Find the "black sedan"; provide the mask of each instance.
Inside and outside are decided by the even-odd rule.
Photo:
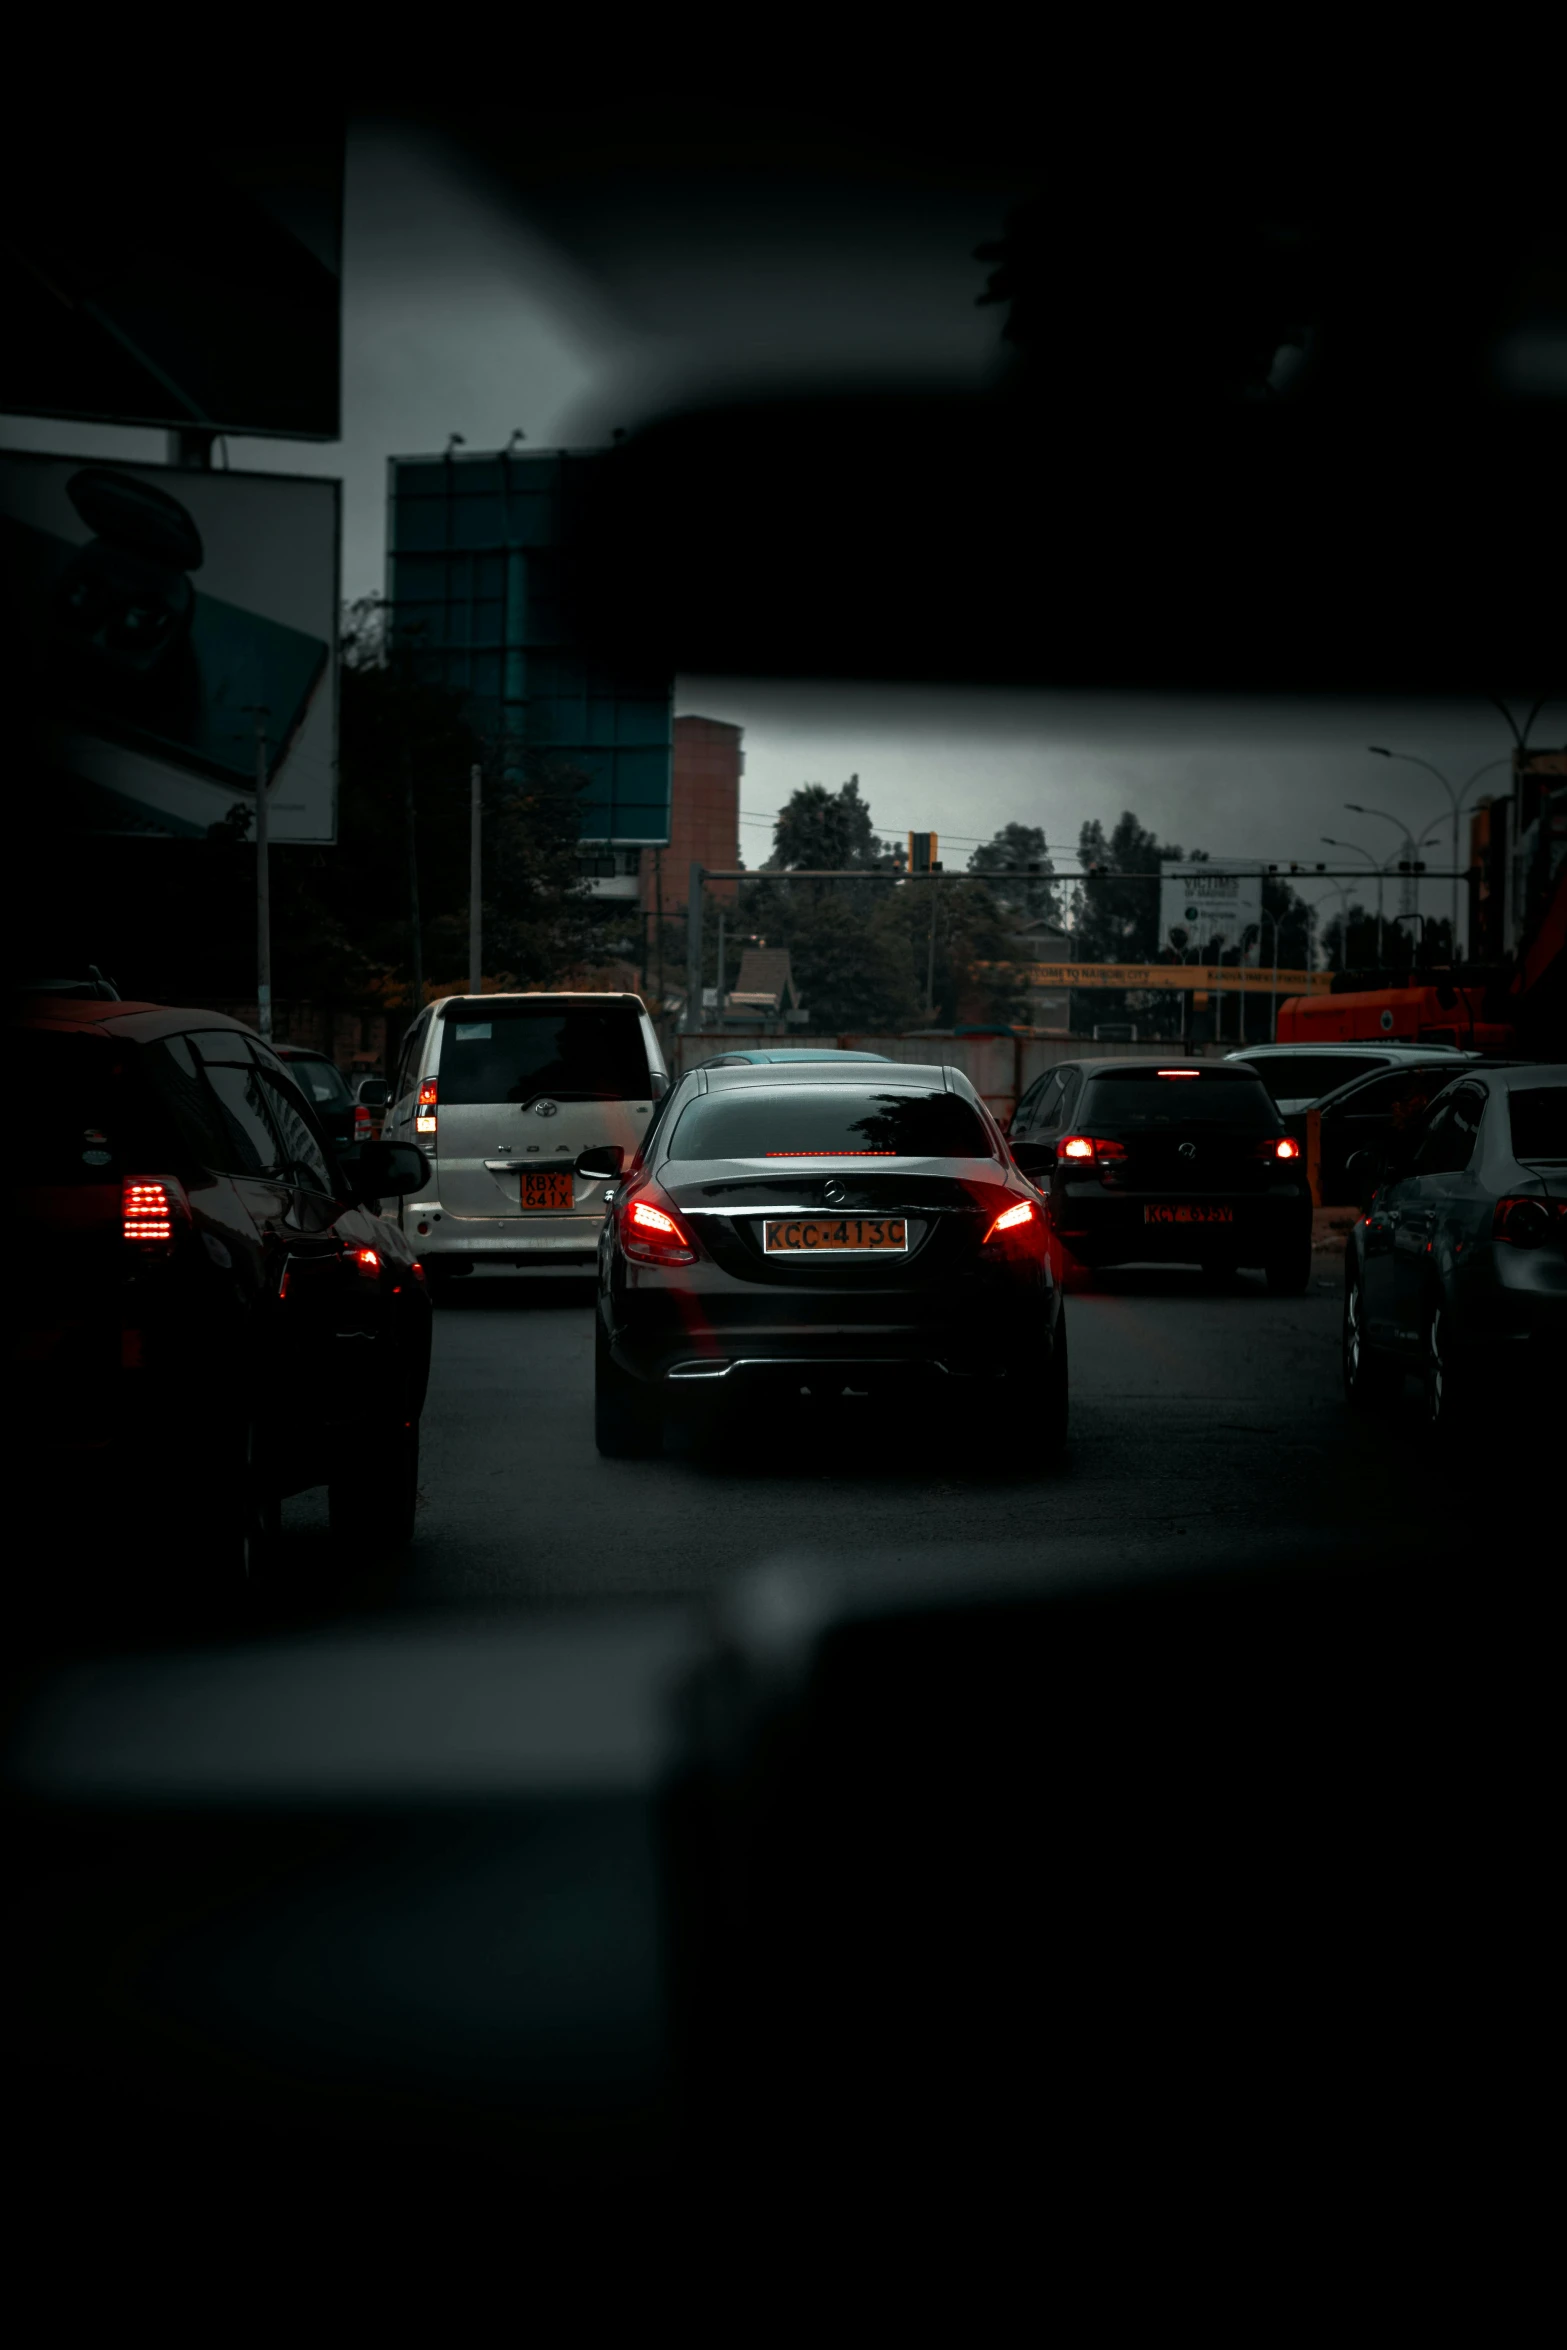
[[[1348,1401],[1359,1408],[1388,1400],[1411,1371],[1420,1376],[1427,1420],[1435,1433],[1467,1433],[1477,1406],[1520,1406],[1560,1394],[1567,1371],[1567,1066],[1518,1065],[1472,1070],[1440,1092],[1406,1137],[1350,1163],[1366,1208],[1347,1245],[1342,1373]]]
[[[656,1451],[668,1408],[767,1387],[831,1398],[918,1383],[952,1403],[1005,1400],[1013,1448],[1040,1465],[1060,1452],[1067,1426],[1066,1334],[1041,1197],[1016,1167],[1000,1129],[965,1076],[954,1068],[840,1063],[694,1069],[678,1082],[616,1195],[600,1241],[595,1390],[597,1447],[612,1458]],[[580,1173],[618,1175],[618,1151],[585,1151]]]
[[[1037,1105],[1020,1105],[1012,1149],[1022,1170],[1047,1186],[1054,1229],[1071,1255],[1083,1266],[1144,1262],[1149,1260],[1192,1262],[1219,1274],[1260,1264],[1274,1293],[1304,1291],[1311,1275],[1312,1205],[1299,1141],[1287,1133],[1279,1109],[1255,1072],[1242,1064],[1153,1061],[1064,1064]],[[1021,1133],[1025,1106],[1030,1108],[1027,1139]]]

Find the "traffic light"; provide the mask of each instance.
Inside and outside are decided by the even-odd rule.
[[[924,833],[910,832],[908,836],[909,851],[908,858],[908,870],[911,875],[927,874],[940,869],[937,860],[938,835],[934,832]]]

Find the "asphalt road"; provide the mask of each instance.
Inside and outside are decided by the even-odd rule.
[[[397,1583],[399,1604],[526,1604],[711,1594],[743,1567],[790,1549],[893,1552],[973,1542],[1057,1545],[1068,1528],[1099,1544],[1121,1531],[1201,1546],[1206,1532],[1254,1533],[1260,1550],[1281,1533],[1448,1535],[1463,1493],[1423,1450],[1413,1387],[1401,1409],[1370,1429],[1351,1421],[1339,1390],[1340,1254],[1322,1250],[1308,1295],[1273,1299],[1255,1273],[1217,1291],[1188,1269],[1127,1269],[1069,1287],[1073,1433],[1066,1467],[1045,1479],[1023,1474],[1026,1432],[998,1417],[979,1445],[962,1446],[933,1403],[893,1415],[850,1403],[827,1411],[763,1403],[722,1446],[675,1435],[655,1462],[601,1462],[592,1439],[592,1280],[574,1273],[480,1273],[458,1286],[438,1313],[433,1377],[424,1423],[419,1535]],[[324,1496],[309,1495],[287,1505],[287,1540],[302,1587],[312,1585],[311,1556],[326,1549]]]

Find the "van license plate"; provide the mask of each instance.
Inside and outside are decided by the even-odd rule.
[[[830,1216],[802,1217],[764,1224],[766,1253],[907,1252],[906,1224],[903,1218],[841,1217]]]
[[[1234,1224],[1234,1210],[1231,1206],[1183,1203],[1178,1205],[1144,1205],[1144,1225],[1215,1225]]]
[[[525,1211],[570,1211],[574,1205],[573,1177],[569,1171],[555,1172],[523,1172],[520,1177],[520,1206]]]

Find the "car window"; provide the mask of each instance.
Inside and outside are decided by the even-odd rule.
[[[1461,1172],[1470,1162],[1484,1109],[1486,1096],[1476,1088],[1462,1088],[1440,1102],[1417,1145],[1410,1171],[1416,1177]]]
[[[399,1060],[392,1098],[394,1103],[398,1102],[411,1090],[424,1039],[428,1032],[431,1014],[427,1009],[414,1023],[404,1041]]]
[[[223,1155],[217,1163],[225,1172],[264,1178],[276,1177],[283,1171],[280,1142],[265,1105],[260,1072],[247,1051],[244,1037],[236,1032],[196,1031],[189,1040],[200,1058],[206,1080],[220,1112],[222,1131],[219,1140]]]
[[[1304,1053],[1297,1055],[1261,1056],[1252,1064],[1276,1101],[1313,1102],[1353,1080],[1385,1066],[1380,1056],[1337,1055]]]
[[[353,1097],[347,1082],[335,1064],[323,1059],[291,1056],[284,1064],[290,1077],[316,1106],[334,1110],[353,1107]]]
[[[1323,1114],[1353,1123],[1362,1119],[1387,1121],[1394,1141],[1410,1131],[1429,1105],[1452,1081],[1451,1068],[1405,1068],[1388,1071],[1374,1081],[1357,1086]]]
[[[535,1003],[464,1005],[462,1016],[443,1021],[438,1077],[441,1106],[526,1103],[544,1094],[561,1098],[650,1099],[650,1074],[640,1020],[633,1006],[570,1005],[541,999]]]
[[[17,1099],[26,1105],[25,1183],[49,1187],[91,1185],[115,1181],[128,1167],[137,1147],[129,1129],[130,1107],[119,1051],[108,1039],[90,1034],[61,1034],[24,1029],[13,1031],[10,1039]]]
[[[1211,1071],[1192,1078],[1164,1078],[1141,1071],[1099,1073],[1089,1082],[1077,1120],[1087,1132],[1118,1133],[1196,1123],[1237,1125],[1260,1129],[1277,1129],[1278,1112],[1264,1085],[1254,1076]]]
[[[996,1154],[984,1122],[972,1106],[955,1094],[882,1090],[839,1084],[830,1087],[750,1088],[697,1097],[686,1105],[672,1134],[669,1155],[680,1159],[927,1156],[993,1158]]]
[[[150,1088],[170,1118],[185,1148],[205,1167],[219,1171],[228,1165],[229,1151],[223,1118],[188,1038],[174,1035],[141,1046],[138,1063]]]
[[[1514,1156],[1520,1160],[1567,1160],[1567,1087],[1557,1085],[1514,1089],[1508,1097],[1511,1145]]]
[[[259,1048],[255,1056],[260,1063],[269,1107],[283,1143],[285,1164],[303,1183],[330,1197],[337,1189],[324,1136],[287,1070]]]
[[[1059,1103],[1062,1079],[1059,1070],[1037,1080],[1025,1095],[1013,1122],[1013,1132],[1021,1138],[1046,1124]]]
[[[1041,1121],[1041,1128],[1048,1126],[1052,1130],[1058,1125],[1065,1125],[1072,1117],[1077,1099],[1083,1083],[1083,1072],[1074,1068],[1066,1070],[1062,1079],[1062,1090],[1059,1100],[1052,1105],[1048,1120]]]

